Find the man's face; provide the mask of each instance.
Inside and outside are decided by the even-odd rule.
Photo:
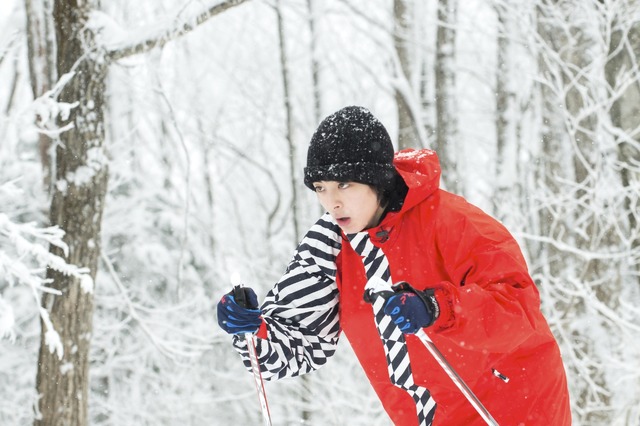
[[[321,205],[331,214],[345,234],[352,234],[376,226],[379,222],[384,210],[379,203],[378,197],[373,188],[365,184],[353,182],[321,181],[313,183],[314,188]]]

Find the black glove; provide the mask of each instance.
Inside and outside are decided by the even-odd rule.
[[[237,286],[229,293],[224,295],[219,302],[217,306],[218,325],[226,332],[230,334],[236,334],[253,333],[257,331],[262,324],[261,311],[258,305],[257,295],[251,288]]]
[[[406,282],[400,282],[392,287],[394,294],[385,294],[386,301],[383,310],[385,314],[390,316],[392,320],[404,334],[414,334],[422,328],[432,325],[439,316],[439,306],[434,295],[434,290],[430,289],[422,291],[415,289]]]

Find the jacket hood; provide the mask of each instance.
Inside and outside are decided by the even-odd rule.
[[[406,149],[396,153],[393,162],[396,169],[405,182],[408,187],[408,192],[403,205],[401,212],[405,212],[421,202],[439,189],[441,170],[439,160],[435,151],[427,149]]]

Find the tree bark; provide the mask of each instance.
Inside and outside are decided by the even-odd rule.
[[[406,0],[394,0],[394,32],[393,37],[395,47],[400,65],[400,70],[395,71],[403,74],[398,78],[406,80],[406,87],[410,86],[412,72],[411,71],[411,64],[408,39],[411,29],[411,21]],[[420,141],[415,129],[416,124],[413,118],[409,102],[406,98],[406,93],[396,87],[395,94],[398,118],[398,149],[421,147]]]
[[[40,97],[52,88],[57,78],[53,24],[51,17],[52,7],[51,0],[25,0],[27,31],[28,62],[30,73],[30,83],[34,99]],[[51,183],[52,173],[50,148],[52,141],[47,135],[39,134],[39,151],[43,172],[45,187],[50,187]]]
[[[53,21],[55,25],[55,43],[45,42],[47,59],[55,51],[56,76],[71,75],[61,91],[57,101],[73,106],[67,115],[58,117],[58,127],[69,127],[61,135],[56,148],[50,211],[50,225],[60,227],[65,233],[66,251],[52,246],[51,252],[65,259],[67,263],[87,268],[92,282],[82,282],[51,269],[47,269],[47,278],[51,280],[50,287],[61,292],[58,297],[46,292],[42,298],[43,318],[48,318],[60,338],[61,351],[55,349],[43,319],[36,382],[39,399],[34,424],[38,426],[83,426],[88,424],[89,370],[89,351],[93,328],[93,287],[100,255],[101,225],[108,180],[108,160],[104,149],[105,135],[105,90],[108,67],[110,61],[146,51],[181,36],[216,15],[247,0],[229,0],[209,8],[178,28],[169,29],[153,39],[118,50],[109,50],[96,44],[95,36],[86,26],[91,11],[97,8],[98,0],[53,0]],[[33,85],[35,96],[44,86],[38,83]],[[31,73],[42,73],[41,67],[32,66]]]
[[[437,32],[435,73],[436,101],[436,149],[442,164],[444,185],[446,189],[456,193],[463,193],[463,185],[458,168],[458,130],[455,69],[455,57],[456,33],[454,28],[457,20],[457,0],[440,0],[438,4],[438,20],[439,24]]]
[[[498,23],[497,50],[497,62],[496,85],[495,91],[496,97],[496,152],[495,173],[497,185],[496,191],[498,198],[502,201],[500,194],[507,191],[509,183],[505,177],[503,172],[506,164],[506,154],[508,139],[508,132],[509,118],[507,114],[510,96],[507,85],[509,74],[507,64],[508,59],[509,41],[506,35],[506,19],[505,14],[501,6],[495,6]],[[496,204],[496,209],[500,206]]]
[[[608,408],[615,403],[614,385],[606,370],[593,367],[599,360],[598,340],[589,336],[614,334],[619,326],[602,315],[593,315],[594,306],[603,305],[617,313],[625,285],[620,278],[627,266],[609,258],[606,253],[613,247],[625,250],[616,217],[608,213],[610,200],[603,201],[601,185],[603,177],[609,178],[611,150],[610,140],[602,130],[608,127],[600,111],[607,112],[602,106],[600,74],[592,72],[593,48],[599,41],[584,25],[567,24],[567,15],[574,12],[572,5],[554,0],[545,0],[536,6],[538,32],[544,52],[539,55],[543,109],[543,153],[539,162],[543,168],[539,181],[544,183],[548,194],[563,194],[561,198],[540,209],[539,221],[542,232],[550,241],[561,241],[564,246],[575,248],[576,253],[594,253],[603,255],[589,256],[571,254],[561,247],[550,245],[541,249],[545,277],[571,277],[570,287],[558,290],[569,297],[557,299],[553,310],[563,312],[562,319],[573,323],[559,326],[573,339],[569,349],[580,355],[567,366],[575,377],[588,375],[589,379],[574,392],[576,405],[583,408],[579,421],[595,424],[612,424]],[[591,319],[588,327],[576,326],[585,316]],[[611,179],[607,191],[614,191],[618,183]],[[586,21],[591,15],[577,15]],[[598,361],[582,362],[585,357]]]
[[[613,32],[610,40],[609,51],[609,59],[605,66],[605,72],[610,91],[615,94],[614,101],[610,111],[611,123],[621,131],[616,133],[625,137],[616,137],[617,151],[617,156],[620,163],[620,176],[622,184],[625,189],[624,206],[624,213],[627,218],[629,230],[628,234],[632,237],[630,247],[634,252],[640,249],[640,236],[637,190],[633,189],[640,179],[637,165],[640,164],[640,137],[638,133],[640,126],[640,77],[638,73],[638,58],[640,58],[640,23],[632,23],[625,28],[622,19],[615,19]],[[636,264],[632,267],[635,272],[636,282],[640,282],[640,265]]]
[[[512,17],[503,3],[496,3],[493,7],[496,14],[497,24],[496,76],[495,83],[495,121],[496,143],[496,158],[493,163],[494,171],[494,185],[492,201],[493,205],[493,213],[501,220],[507,218],[517,207],[516,202],[521,199],[521,192],[518,185],[518,157],[519,151],[518,122],[517,118],[519,114],[516,110],[516,101],[517,95],[513,87],[513,63],[511,59],[514,55],[511,37],[516,31]]]
[[[312,0],[307,0],[307,6],[309,13],[310,48],[311,56],[311,67],[313,91],[313,112],[314,124],[318,124],[321,120],[322,102],[320,88],[320,65],[318,59],[317,36],[316,25],[317,15],[316,17],[317,3],[314,8]]]
[[[105,61],[85,48],[93,46],[93,35],[84,29],[88,14],[93,6],[92,2],[77,2],[73,0],[56,0],[54,6],[58,74],[75,73],[61,93],[59,101],[78,105],[71,110],[68,120],[58,122],[62,126],[72,122],[74,127],[60,135],[61,141],[56,150],[56,177],[50,211],[50,224],[64,229],[68,253],[53,247],[53,253],[64,258],[68,263],[89,268],[91,277],[95,278],[99,253],[101,221],[107,187],[108,171],[103,145],[105,137],[104,128],[104,96],[107,71]],[[83,287],[76,279],[49,269],[46,276],[53,281],[51,286],[61,292],[61,296],[45,294],[42,299],[42,305],[48,312],[54,328],[60,336],[63,349],[63,354],[52,353],[47,344],[44,323],[38,362],[37,381],[40,415],[34,424],[51,426],[86,425],[88,420],[89,347],[92,333],[93,301],[92,289]]]
[[[277,23],[279,46],[279,55],[282,78],[284,108],[285,118],[285,137],[288,147],[288,155],[291,195],[292,228],[293,234],[292,242],[295,246],[301,237],[299,199],[298,183],[296,166],[297,162],[297,151],[293,133],[293,111],[291,103],[290,87],[291,81],[288,65],[288,57],[286,47],[286,40],[282,7],[280,0],[276,0],[275,7]],[[309,377],[305,375],[301,378],[302,382],[300,399],[302,400],[302,410],[300,415],[305,424],[310,418],[311,414],[309,410],[312,401],[310,388],[312,385]]]
[[[289,157],[289,167],[292,197],[291,207],[292,209],[292,218],[294,237],[294,241],[297,242],[300,234],[298,199],[298,187],[296,166],[297,160],[297,152],[295,142],[293,139],[293,114],[290,96],[290,80],[286,47],[285,42],[285,33],[280,1],[276,0],[276,6],[277,24],[279,39],[279,56],[282,75],[283,95],[285,118],[285,137],[288,145]]]

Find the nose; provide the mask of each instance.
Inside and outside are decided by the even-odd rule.
[[[337,210],[342,207],[342,201],[340,196],[336,194],[333,194],[330,201],[330,206],[333,211]]]

